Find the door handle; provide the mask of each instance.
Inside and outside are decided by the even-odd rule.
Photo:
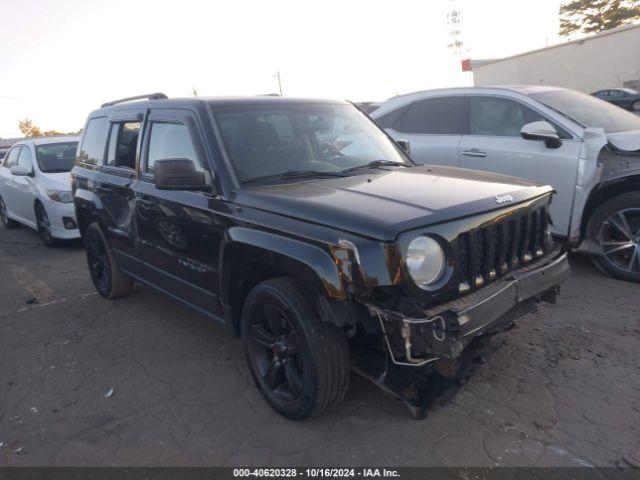
[[[462,152],[462,155],[474,157],[485,157],[488,155],[484,152],[482,152],[475,148],[472,148],[472,149],[465,151]]]

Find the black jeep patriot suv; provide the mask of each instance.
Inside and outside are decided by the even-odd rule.
[[[88,116],[72,177],[77,218],[85,241],[89,270],[100,295],[112,299],[132,292],[135,282],[149,285],[215,319],[229,324],[244,340],[249,368],[266,401],[283,416],[298,420],[321,412],[345,397],[352,369],[408,402],[416,416],[424,412],[424,387],[431,378],[457,378],[470,351],[481,351],[488,336],[511,327],[516,318],[532,310],[537,299],[552,300],[569,271],[566,256],[550,239],[548,211],[553,189],[509,177],[453,168],[414,165],[405,152],[355,106],[342,102],[263,97],[211,99],[169,99],[161,93],[109,102]]]

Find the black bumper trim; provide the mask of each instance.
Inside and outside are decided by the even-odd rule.
[[[385,311],[380,312],[386,326],[384,329],[387,336],[394,336],[386,341],[389,348],[395,350],[394,357],[403,356],[408,359],[409,363],[418,365],[440,358],[454,359],[459,356],[464,348],[474,338],[490,331],[501,324],[505,316],[515,318],[528,312],[524,308],[519,315],[512,316],[517,307],[534,300],[551,290],[555,290],[557,286],[568,278],[570,270],[566,251],[542,265],[505,278],[470,297],[456,301],[455,304],[446,304],[427,310],[425,318],[409,318],[397,312]]]

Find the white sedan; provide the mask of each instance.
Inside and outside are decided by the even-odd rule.
[[[78,137],[47,137],[23,140],[13,145],[0,164],[0,218],[6,228],[15,228],[21,223],[37,230],[45,246],[54,246],[62,240],[72,240],[80,237],[74,209],[70,172],[73,167],[78,143]]]

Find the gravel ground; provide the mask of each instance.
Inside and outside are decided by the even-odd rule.
[[[249,377],[240,342],[224,327],[147,288],[119,301],[106,301],[94,293],[79,244],[50,250],[40,245],[36,233],[24,228],[0,231],[0,465],[341,465],[536,466],[640,465],[640,303],[639,286],[602,277],[584,257],[572,256],[572,274],[557,305],[542,305],[538,312],[521,319],[518,327],[501,336],[505,343],[449,403],[431,409],[425,421],[412,420],[403,405],[355,376],[345,402],[319,418],[301,424],[277,416],[264,403]]]

